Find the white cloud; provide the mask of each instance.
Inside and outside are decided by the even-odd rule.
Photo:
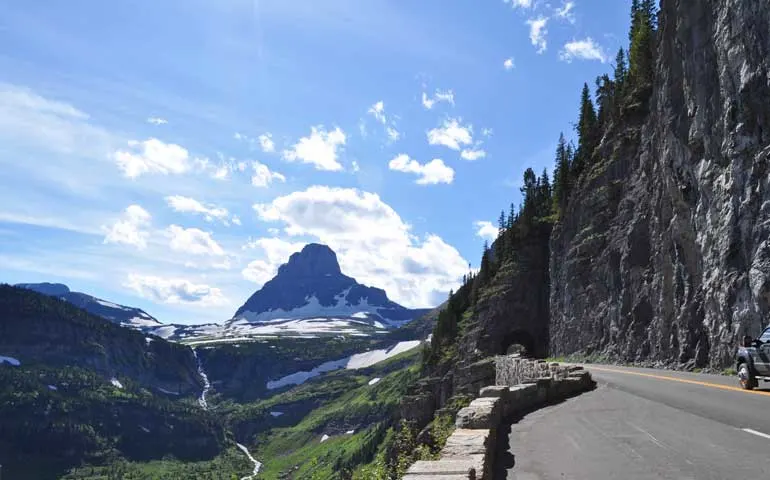
[[[376,194],[353,189],[316,186],[280,197],[267,204],[258,204],[253,207],[263,221],[283,223],[286,234],[293,236],[308,236],[331,247],[337,254],[344,272],[365,284],[384,288],[395,301],[411,307],[439,304],[450,289],[457,287],[460,278],[467,272],[468,264],[456,250],[437,236],[429,234],[419,238],[411,233],[411,226],[405,223],[395,211]]]
[[[158,117],[148,117],[146,121],[151,124],[156,125],[163,125],[168,123],[169,122],[165,119]]]
[[[482,136],[486,137],[487,138],[491,137],[493,134],[493,130],[490,128],[483,128],[481,132]]]
[[[259,136],[258,139],[261,148],[263,152],[267,153],[271,153],[275,151],[275,145],[272,139],[272,133],[266,133]]]
[[[607,56],[601,46],[595,43],[592,38],[589,37],[583,40],[577,40],[566,43],[559,55],[560,59],[569,63],[571,63],[574,59],[591,60],[597,60],[603,63],[607,62]]]
[[[548,18],[540,16],[541,17],[530,19],[526,22],[530,29],[530,38],[532,45],[537,48],[537,52],[541,54],[545,52],[547,48],[547,26]]]
[[[461,152],[461,158],[469,161],[473,161],[481,159],[486,157],[486,151],[479,149],[466,149]]]
[[[185,279],[175,278],[169,278],[131,273],[124,285],[146,298],[159,302],[170,304],[193,304],[201,306],[218,306],[228,303],[220,289],[203,284],[195,284]]]
[[[261,286],[276,275],[279,265],[287,262],[290,255],[301,250],[307,244],[303,242],[291,242],[276,238],[260,238],[250,242],[243,247],[246,249],[261,249],[265,258],[251,261],[241,272],[244,278]],[[273,234],[279,234],[278,230]]]
[[[515,8],[519,7],[524,8],[531,8],[533,4],[533,0],[502,0],[505,2],[503,3],[511,4],[512,7]]]
[[[452,90],[448,90],[444,91],[440,90],[436,90],[433,97],[429,97],[427,93],[423,92],[422,95],[422,103],[425,108],[429,110],[433,108],[436,103],[440,103],[442,102],[450,104],[454,107],[455,103],[454,94]]]
[[[503,62],[503,66],[505,70],[509,71],[516,67],[515,66],[513,58],[508,58]]]
[[[212,178],[219,180],[223,180],[227,178],[230,172],[230,168],[226,165],[222,165],[222,166],[216,168],[212,174]]]
[[[387,128],[386,126],[386,132],[388,136],[388,138],[390,142],[394,142],[398,140],[399,139],[401,135],[399,131],[393,127],[388,126]]]
[[[427,132],[428,141],[430,145],[442,145],[455,150],[460,150],[462,145],[470,145],[472,142],[472,125],[463,126],[458,119],[449,119],[444,121],[443,127],[435,128]]]
[[[25,87],[10,84],[0,83],[0,137],[5,148],[20,143],[30,146],[68,155],[85,156],[102,160],[111,150],[111,146],[116,140],[110,132],[89,123],[89,115],[67,103],[44,97]],[[14,156],[7,155],[0,159],[0,164],[13,162],[18,163]],[[60,165],[46,165],[45,170],[50,170]],[[35,171],[43,170],[43,166],[35,164]],[[56,180],[61,181],[61,175]]]
[[[179,174],[187,172],[191,168],[189,152],[184,148],[175,144],[168,144],[154,138],[142,142],[130,141],[129,146],[134,151],[117,151],[113,154],[113,158],[126,177],[135,178],[146,173],[173,174]]]
[[[229,225],[230,219],[229,211],[225,208],[212,205],[206,205],[193,198],[176,195],[174,196],[167,196],[165,199],[168,205],[176,212],[199,214],[203,215],[206,221],[211,222],[215,220],[220,220],[225,226]],[[233,216],[232,221],[235,224],[237,217]]]
[[[441,159],[435,159],[423,165],[414,159],[410,159],[408,155],[404,154],[400,154],[389,162],[389,169],[396,171],[416,174],[420,177],[416,181],[417,184],[424,185],[430,185],[442,183],[451,184],[454,178],[454,170],[446,165]]]
[[[574,9],[575,5],[574,1],[566,1],[561,8],[556,9],[555,15],[560,18],[565,20],[573,24],[577,21],[574,14]]]
[[[422,95],[422,103],[425,108],[429,110],[434,106],[435,102],[435,101],[429,98],[427,94],[428,93],[423,92]]]
[[[237,215],[233,215],[232,219],[232,223],[241,227],[242,223],[240,219]]]
[[[490,242],[490,243],[496,240],[498,236],[498,228],[488,221],[475,221],[474,225],[476,229],[476,235]]]
[[[130,245],[142,249],[146,248],[149,234],[145,229],[149,224],[152,216],[142,207],[134,204],[125,209],[122,219],[116,222],[111,227],[101,227],[105,233],[104,244],[112,243]]]
[[[379,122],[384,125],[388,122],[384,112],[384,101],[379,101],[370,107],[367,113],[373,116]]]
[[[195,255],[225,256],[225,253],[221,246],[212,238],[211,233],[195,228],[186,228],[175,225],[170,225],[166,231],[166,235],[170,238],[170,246],[173,250]]]
[[[346,137],[344,132],[338,127],[329,133],[321,126],[312,127],[310,136],[301,138],[292,148],[283,152],[283,157],[286,161],[293,162],[297,161],[314,165],[317,170],[334,171],[342,170],[342,166],[338,161],[338,149],[346,144]]]
[[[256,284],[259,289],[268,281],[274,277],[277,271],[277,267],[263,260],[252,260],[241,272],[243,278]]]
[[[351,169],[354,173],[360,171],[360,167],[357,161],[355,160],[354,159],[351,163]]]
[[[255,138],[249,136],[236,131],[234,135],[234,139],[248,143],[250,149],[256,149],[257,145],[261,151],[267,153],[271,153],[275,152],[275,145],[272,134],[268,132],[262,134]]]
[[[272,171],[265,165],[257,161],[253,163],[254,174],[251,180],[252,185],[260,188],[269,186],[274,181],[286,182],[286,178],[283,174]]]

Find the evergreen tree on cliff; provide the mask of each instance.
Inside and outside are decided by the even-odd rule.
[[[552,203],[554,212],[560,213],[569,195],[571,182],[570,173],[571,168],[567,142],[562,132],[557,145],[556,156],[554,171]]]
[[[589,165],[594,150],[598,142],[598,122],[596,113],[588,85],[585,83],[581,95],[580,117],[577,125],[578,141],[577,151],[573,165],[573,178],[578,178]]]
[[[642,91],[648,91],[652,84],[654,71],[655,45],[655,37],[657,25],[657,11],[654,0],[635,0],[632,5],[632,23],[630,32],[629,69],[628,75],[632,85],[636,89]]]
[[[614,105],[616,97],[616,85],[614,81],[610,79],[609,75],[605,74],[596,78],[596,95],[598,110],[597,117],[598,129],[604,129],[607,125],[614,109]]]
[[[536,216],[539,218],[549,217],[553,212],[552,205],[552,189],[547,170],[544,168],[542,175],[538,180],[538,186],[536,202]]]

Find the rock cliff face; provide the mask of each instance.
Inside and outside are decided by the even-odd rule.
[[[719,367],[730,364],[736,343],[743,334],[757,335],[768,320],[770,312],[770,175],[770,0],[663,0],[661,5],[656,76],[648,109],[630,105],[622,114],[623,121],[609,127],[599,147],[593,167],[580,180],[551,239],[551,354],[583,353],[604,355],[628,361]]]

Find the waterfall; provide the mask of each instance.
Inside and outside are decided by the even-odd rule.
[[[204,383],[203,389],[199,398],[199,404],[204,410],[208,410],[208,406],[206,396],[211,387],[211,385],[207,375],[203,367],[202,361],[195,349],[191,347],[194,356],[196,360],[197,370]],[[262,463],[255,459],[244,445],[236,443],[236,445],[248,458],[252,462],[254,466],[252,474],[241,478],[241,480],[253,480],[261,469]]]
[[[254,464],[254,468],[251,475],[241,478],[241,480],[253,480],[258,473],[262,465],[259,461],[255,459],[244,445],[236,443],[237,447],[244,452],[250,461]]]
[[[194,356],[196,360],[197,368],[199,374],[203,381],[204,385],[201,394],[199,398],[199,404],[204,410],[208,410],[208,406],[206,396],[211,387],[208,377],[203,368],[202,361],[198,355],[196,349],[191,347]]]

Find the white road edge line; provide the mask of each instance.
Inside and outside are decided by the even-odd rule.
[[[768,439],[770,439],[770,435],[747,428],[745,428],[741,429],[745,432]]]

